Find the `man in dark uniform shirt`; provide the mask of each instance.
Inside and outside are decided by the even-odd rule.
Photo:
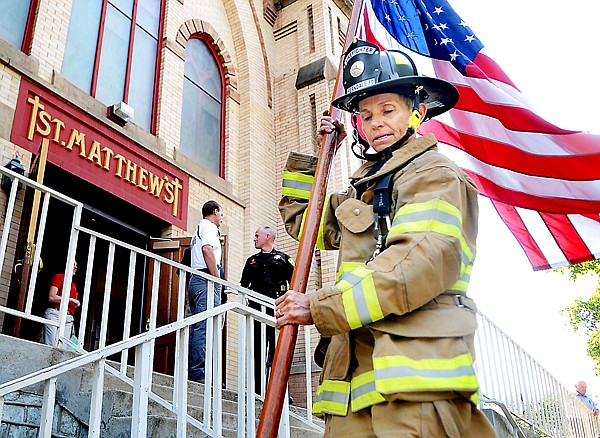
[[[257,228],[254,238],[255,248],[261,250],[247,259],[242,274],[240,285],[269,297],[275,299],[286,292],[294,269],[293,259],[283,252],[274,249],[274,243],[276,236],[276,231],[268,226]],[[260,323],[255,323],[254,357],[255,361],[255,379],[256,385],[260,385],[260,361],[265,360],[260,355]],[[273,327],[266,326],[266,341],[268,345],[268,355],[266,365],[269,369],[274,354],[275,332]],[[260,306],[255,302],[251,302],[250,307],[260,310]],[[274,315],[272,309],[267,309],[268,314]]]

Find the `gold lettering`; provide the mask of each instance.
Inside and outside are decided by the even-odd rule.
[[[35,132],[38,110],[44,110],[45,106],[40,103],[39,96],[35,95],[33,98],[29,97],[27,102],[33,105],[32,109],[28,131],[27,139],[32,141]]]
[[[164,179],[159,177],[151,172],[149,172],[149,193],[154,196],[158,198],[159,197],[163,187],[165,181]]]
[[[80,147],[80,155],[84,157],[86,156],[85,151],[85,133],[81,133],[76,129],[72,129],[69,140],[66,146],[65,146],[68,150],[72,151],[74,143]]]
[[[60,120],[56,118],[55,117],[52,121],[55,125],[55,131],[54,135],[53,140],[55,143],[59,143],[60,135],[62,129],[65,128],[65,124]]]
[[[171,183],[167,181],[166,182],[164,186],[166,193],[163,198],[166,203],[171,204],[173,201],[173,187]]]
[[[45,111],[40,111],[39,115],[40,117],[40,122],[43,127],[42,129],[39,125],[36,125],[36,130],[40,135],[45,136],[49,135],[51,131],[50,122],[50,118],[51,118],[50,114]]]
[[[136,180],[137,164],[132,162],[129,160],[127,160],[126,167],[126,175],[124,179],[129,182],[135,185],[136,184]]]
[[[91,161],[95,161],[97,166],[102,167],[101,158],[101,151],[100,144],[98,141],[94,140],[91,146],[89,155],[87,156],[87,160]]]
[[[117,165],[117,169],[115,173],[115,176],[122,178],[123,163],[126,161],[126,158],[119,154],[117,154],[113,157],[118,161]]]
[[[148,170],[140,166],[138,176],[138,182],[137,187],[143,190],[148,190],[147,179],[148,174]]]
[[[108,171],[110,168],[110,161],[113,155],[114,155],[114,151],[111,149],[107,147],[105,147],[102,149],[102,153],[103,151],[105,155],[104,164],[103,168]]]
[[[166,203],[171,205],[172,216],[177,217],[179,211],[180,198],[183,187],[182,182],[177,178],[171,178],[167,176],[160,177],[142,166],[119,154],[109,147],[103,147],[99,141],[88,138],[91,142],[89,153],[87,153],[86,140],[86,132],[81,132],[77,129],[67,127],[64,121],[53,117],[45,110],[45,106],[36,94],[26,100],[31,106],[31,111],[27,134],[27,139],[31,142],[36,134],[46,137],[45,141],[51,138],[53,142],[60,145],[69,151],[73,151],[74,146],[79,148],[79,156],[107,171],[111,171],[112,161],[116,161],[114,176],[121,178],[158,199],[162,198]],[[66,133],[69,129],[68,140],[65,144]]]
[[[184,189],[178,178],[176,178],[170,182],[173,188],[173,195],[171,200],[168,200],[166,196],[165,196],[164,200],[168,203],[172,203],[172,215],[176,217],[178,213],[179,194],[179,190],[180,190]]]

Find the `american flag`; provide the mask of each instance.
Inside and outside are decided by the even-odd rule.
[[[420,73],[444,79],[454,84],[460,92],[459,102],[451,111],[423,124],[419,130],[420,135],[431,131],[444,146],[440,149],[474,179],[483,195],[489,197],[504,222],[519,242],[535,270],[555,268],[600,258],[600,136],[582,132],[560,129],[537,115],[516,86],[491,57],[486,55],[483,45],[466,22],[461,19],[445,0],[363,0],[356,37],[378,44],[382,49],[407,49],[417,64]],[[559,104],[568,105],[570,100],[579,98],[578,93],[558,99]]]

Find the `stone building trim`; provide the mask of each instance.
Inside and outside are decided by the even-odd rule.
[[[269,108],[273,109],[273,94],[271,77],[270,72],[269,60],[266,51],[266,47],[262,30],[260,23],[258,14],[255,6],[253,1],[249,1],[249,3],[252,13],[258,36],[260,43],[265,69],[266,88],[267,94],[267,103]]]

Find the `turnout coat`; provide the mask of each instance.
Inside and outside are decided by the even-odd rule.
[[[431,401],[463,397],[475,402],[478,385],[473,368],[476,307],[466,294],[475,253],[478,214],[477,189],[473,181],[450,160],[438,152],[435,136],[428,134],[401,146],[376,174],[365,177],[374,163],[364,163],[352,177],[353,184],[345,192],[331,194],[326,198],[317,241],[318,249],[339,249],[336,283],[309,295],[311,315],[322,339],[328,342],[313,412],[345,416],[350,408],[354,411],[388,400]],[[282,197],[279,208],[288,233],[298,240],[303,224],[303,215],[307,206],[313,181],[317,157],[291,152],[283,176]],[[390,173],[394,174],[390,217],[391,221],[383,251],[372,259],[375,248],[373,202],[374,184],[380,177]],[[359,197],[355,186],[368,181],[366,190]]]

